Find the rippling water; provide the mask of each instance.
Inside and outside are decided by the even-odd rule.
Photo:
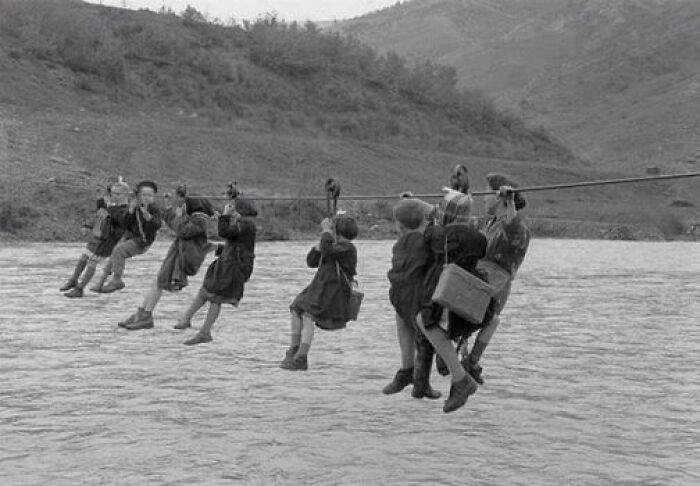
[[[0,379],[0,484],[506,484],[700,484],[700,245],[689,243],[647,243],[535,240],[517,281],[501,326],[483,360],[486,383],[460,412],[443,415],[442,401],[412,400],[409,386],[403,394],[387,397],[379,393],[398,366],[398,352],[385,274],[391,258],[389,242],[359,242],[360,276],[366,295],[360,321],[337,333],[318,332],[310,353],[310,371],[293,373],[277,368],[288,342],[288,303],[312,276],[303,266],[308,243],[261,243],[255,271],[240,308],[224,307],[211,344],[185,348],[181,343],[188,336],[171,328],[198,288],[201,273],[182,294],[166,295],[156,310],[156,330],[129,333],[116,327],[117,320],[131,312],[151,283],[167,245],[158,243],[151,252],[128,263],[126,291],[114,295],[89,295],[78,301],[66,299],[56,290],[72,269],[83,245],[7,246],[0,248]],[[434,386],[446,393],[448,379],[433,375]]]

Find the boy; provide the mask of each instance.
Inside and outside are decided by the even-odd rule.
[[[97,202],[98,209],[95,222],[92,229],[92,237],[87,245],[87,250],[81,257],[77,263],[72,276],[60,289],[60,291],[67,291],[64,295],[70,298],[78,298],[83,297],[85,287],[94,275],[98,263],[103,259],[110,256],[114,248],[124,233],[124,223],[128,209],[127,205],[130,192],[129,186],[120,179],[110,189],[110,196],[101,198]],[[82,280],[77,279],[83,274]]]
[[[146,253],[154,241],[158,231],[162,225],[160,209],[154,202],[157,186],[155,182],[144,180],[137,185],[137,199],[130,204],[128,214],[126,218],[126,238],[116,246],[110,259],[104,269],[100,281],[90,290],[95,292],[110,293],[123,289],[125,285],[122,279],[126,259]],[[114,274],[111,280],[107,285],[103,285],[110,274]]]
[[[401,354],[401,368],[397,372],[392,382],[382,389],[384,394],[396,394],[409,384],[413,383],[412,397],[419,398],[437,399],[442,395],[430,387],[429,380],[434,350],[430,343],[418,328],[416,321],[416,316],[420,310],[425,276],[431,262],[431,253],[424,240],[424,232],[427,222],[426,218],[434,208],[429,204],[417,199],[403,199],[394,207],[394,217],[400,232],[400,237],[393,247],[392,254],[392,267],[388,273],[390,284],[390,300],[396,312],[397,335]]]

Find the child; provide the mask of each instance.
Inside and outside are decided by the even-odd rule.
[[[476,269],[477,262],[485,255],[487,239],[470,224],[471,197],[449,189],[440,206],[438,217],[439,225],[428,226],[424,235],[433,255],[432,264],[426,276],[422,308],[417,320],[419,326],[449,369],[452,380],[449,396],[444,405],[443,412],[449,413],[463,406],[469,396],[477,391],[477,382],[463,369],[451,340],[473,333],[491,319],[492,311],[488,311],[482,323],[473,323],[450,312],[431,300],[445,263],[453,263],[482,279],[483,275]],[[440,326],[446,325],[446,330]]]
[[[126,220],[126,238],[116,246],[107,264],[99,281],[91,290],[95,292],[110,293],[123,289],[125,285],[122,279],[126,259],[146,253],[154,241],[158,231],[162,225],[160,208],[154,202],[157,186],[155,182],[145,180],[139,183],[136,190],[137,199],[131,203]],[[106,286],[104,284],[108,276],[113,273],[112,279]]]
[[[332,220],[327,218],[321,222],[322,234],[319,244],[310,250],[307,256],[307,266],[319,269],[310,283],[295,299],[290,307],[292,313],[291,324],[291,345],[279,367],[290,370],[308,370],[307,358],[314,332],[314,322],[320,329],[335,330],[344,328],[351,317],[349,310],[352,288],[351,283],[356,275],[357,255],[356,247],[350,242],[358,236],[357,223],[353,218],[345,215],[338,215]]]
[[[487,187],[494,191],[499,191],[497,195],[486,196],[486,211],[490,218],[486,225],[485,234],[488,242],[485,256],[478,266],[479,270],[486,274],[487,280],[496,290],[494,314],[491,320],[479,331],[472,349],[462,361],[462,365],[475,379],[479,384],[483,384],[482,371],[479,361],[500,321],[500,314],[506,303],[509,296],[512,282],[525,257],[530,241],[530,232],[521,211],[527,204],[522,194],[512,191],[519,186],[513,179],[501,173],[491,173],[486,176]]]
[[[152,329],[154,325],[152,312],[160,299],[163,290],[178,291],[188,285],[188,277],[196,274],[201,266],[207,253],[215,248],[207,239],[207,226],[209,219],[214,213],[213,207],[207,199],[195,197],[186,197],[186,187],[182,186],[177,189],[174,208],[168,204],[163,218],[175,233],[176,238],[171,245],[161,266],[155,283],[144,299],[143,306],[138,308],[137,312],[117,325],[130,330]]]
[[[244,285],[249,279],[253,271],[256,230],[256,226],[253,219],[258,213],[252,203],[238,197],[233,204],[227,204],[218,222],[218,235],[226,240],[225,246],[220,245],[217,251],[219,257],[209,266],[202,286],[197,296],[175,329],[185,329],[191,327],[191,318],[208,300],[210,304],[205,322],[201,330],[183,344],[190,345],[212,342],[211,329],[219,315],[222,304],[231,304],[236,308],[243,295]]]
[[[68,291],[64,295],[70,298],[83,298],[85,287],[95,274],[97,264],[103,259],[110,256],[114,248],[121,238],[124,232],[124,222],[128,209],[127,205],[130,192],[129,186],[121,180],[110,187],[109,196],[101,198],[97,201],[97,214],[92,230],[92,236],[87,245],[87,251],[80,258],[77,263],[72,276],[59,290],[64,292]],[[78,280],[81,274],[83,274],[82,280]]]
[[[401,367],[397,372],[392,382],[383,389],[383,394],[392,394],[400,392],[405,387],[413,383],[412,397],[436,399],[442,395],[431,388],[429,381],[434,349],[417,326],[416,317],[420,309],[423,290],[423,283],[432,256],[425,242],[423,233],[427,224],[426,218],[434,208],[427,203],[416,199],[403,199],[394,208],[394,216],[401,235],[392,250],[392,266],[388,274],[391,285],[390,290],[390,300],[396,312],[397,335],[401,354]]]

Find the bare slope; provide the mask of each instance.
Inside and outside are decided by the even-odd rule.
[[[514,109],[532,122],[539,123],[567,142],[576,152],[596,163],[635,168],[656,164],[675,169],[688,167],[686,161],[700,155],[695,135],[700,127],[700,96],[700,2],[687,0],[537,0],[413,0],[379,12],[330,27],[352,34],[383,52],[392,51],[418,59],[432,59],[455,66],[462,86],[481,89],[498,99],[499,105]]]

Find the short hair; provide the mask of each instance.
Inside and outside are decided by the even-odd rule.
[[[353,240],[357,237],[359,232],[357,223],[355,219],[349,216],[344,215],[336,217],[335,222],[335,230],[337,234],[349,240]]]
[[[149,187],[153,189],[154,193],[158,193],[158,187],[156,183],[152,181],[148,180],[144,180],[144,181],[139,182],[136,188],[136,191],[139,192],[144,187]]]
[[[515,188],[519,187],[518,182],[511,177],[505,174],[493,172],[486,175],[486,180],[491,190],[497,191],[503,186],[509,186]],[[518,192],[516,192],[514,198],[515,206],[516,210],[520,210],[526,206],[525,198]]]

